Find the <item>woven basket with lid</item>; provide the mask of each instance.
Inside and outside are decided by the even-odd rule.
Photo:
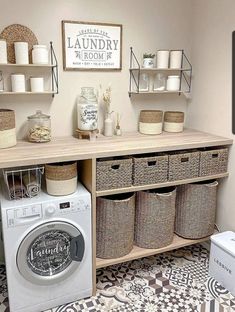
[[[139,125],[139,132],[145,134],[160,134],[162,131],[162,124],[163,112],[159,110],[143,110],[140,112]]]

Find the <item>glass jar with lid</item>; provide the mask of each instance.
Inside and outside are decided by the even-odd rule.
[[[78,128],[79,130],[90,131],[98,129],[98,101],[97,96],[93,87],[82,87],[81,90],[81,94],[78,100],[77,107],[77,112]]]
[[[35,142],[39,143],[48,142],[51,140],[51,123],[50,116],[48,115],[43,114],[40,110],[37,110],[35,115],[28,116],[28,140],[31,142]]]

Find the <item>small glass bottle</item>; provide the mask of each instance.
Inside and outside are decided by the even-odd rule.
[[[44,114],[39,110],[37,110],[35,114],[28,117],[28,140],[31,142],[35,142],[39,143],[48,142],[51,140],[51,123],[50,116]]]
[[[149,75],[146,73],[142,73],[140,74],[139,87],[139,91],[149,91]]]
[[[80,130],[89,131],[98,129],[98,101],[93,87],[82,87],[81,90],[81,94],[78,101],[77,106],[77,111],[78,129]]]
[[[157,73],[154,78],[154,91],[164,91],[166,87],[166,79],[165,75],[161,73]]]

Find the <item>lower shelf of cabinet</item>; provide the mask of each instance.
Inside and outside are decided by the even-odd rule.
[[[96,269],[100,268],[105,267],[112,265],[117,264],[136,259],[153,255],[169,251],[187,246],[202,242],[209,240],[210,236],[204,238],[198,239],[185,239],[175,234],[174,235],[173,242],[169,245],[165,247],[157,249],[151,249],[141,248],[137,246],[134,246],[134,247],[130,253],[122,257],[113,259],[106,259],[96,258]]]
[[[191,183],[209,180],[213,179],[217,179],[226,177],[230,174],[227,172],[223,173],[222,173],[209,176],[204,176],[193,178],[186,179],[173,181],[169,181],[161,183],[145,185],[135,186],[133,186],[122,188],[105,190],[101,191],[96,191],[96,195],[97,197],[115,194],[125,193],[130,192],[134,192],[144,190],[159,188],[164,187],[173,186]]]

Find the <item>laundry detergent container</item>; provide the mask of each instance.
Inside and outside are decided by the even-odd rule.
[[[104,258],[115,258],[123,256],[127,254],[131,251],[133,247],[134,235],[134,227],[135,205],[135,193],[127,193],[125,194],[120,194],[97,198],[97,222],[96,226],[97,246],[97,257]]]
[[[215,218],[217,199],[217,191],[218,181],[206,181],[183,185],[177,187],[176,206],[175,232],[179,235],[185,238],[196,239],[202,238],[208,236],[212,234],[214,230]]]
[[[162,188],[145,191],[138,192],[137,195],[136,207],[135,228],[135,242],[139,247],[146,248],[160,248],[168,245],[172,242],[173,238],[174,229],[175,209],[175,204],[176,192],[175,187],[169,187],[167,188]]]

